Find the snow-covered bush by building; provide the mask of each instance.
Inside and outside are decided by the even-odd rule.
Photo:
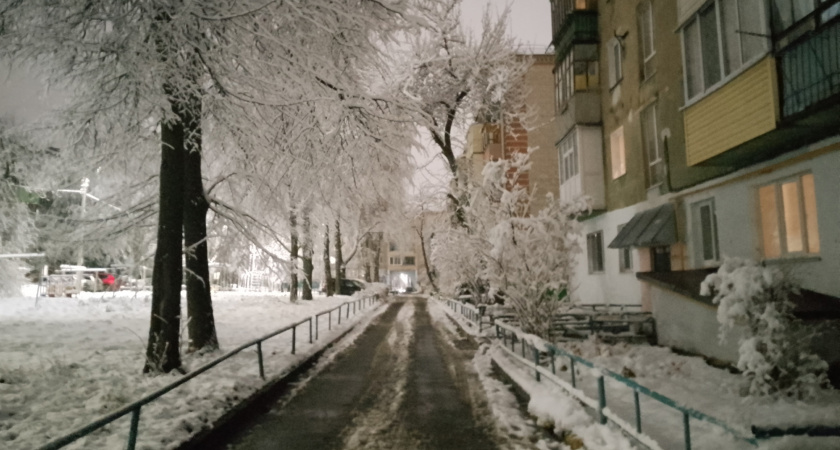
[[[794,305],[790,299],[790,295],[798,293],[798,288],[780,268],[762,266],[754,261],[737,258],[726,258],[717,273],[709,275],[701,285],[701,295],[714,295],[713,302],[719,305],[717,315],[720,326],[720,339],[724,340],[728,332],[739,326],[744,328],[745,332],[739,340],[739,359],[736,366],[748,380],[746,393],[750,395],[781,394],[797,398],[812,397],[819,388],[827,384],[827,364],[810,350],[810,336],[793,313]]]

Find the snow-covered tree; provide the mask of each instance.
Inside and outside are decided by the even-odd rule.
[[[789,296],[799,293],[798,286],[778,267],[766,267],[751,260],[727,257],[717,272],[708,276],[701,285],[701,295],[714,295],[713,302],[718,304],[717,318],[720,325],[719,339],[723,342],[730,331],[742,327],[745,332],[739,339],[739,356],[737,367],[748,380],[746,392],[750,395],[762,395],[779,394],[798,398],[813,397],[818,389],[826,385],[828,364],[810,350],[811,337],[793,313],[794,305]]]
[[[464,29],[460,21],[461,0],[419,0],[416,7],[425,27],[408,37],[411,53],[403,65],[410,71],[403,75],[404,93],[413,100],[418,110],[422,112],[421,123],[430,135],[433,143],[444,159],[454,181],[448,196],[457,224],[465,225],[464,204],[468,199],[467,187],[462,184],[456,151],[463,142],[461,134],[473,120],[498,122],[515,120],[522,110],[518,107],[523,101],[522,78],[530,61],[516,57],[516,43],[507,33],[507,9],[495,18],[485,11],[480,35],[475,37]]]
[[[529,209],[532,198],[522,180],[529,169],[529,153],[520,153],[509,159],[487,163],[484,168],[482,185],[473,189],[466,212],[467,226],[452,229],[435,238],[433,249],[433,260],[448,288],[452,290],[465,283],[479,304],[500,299],[513,308],[523,330],[550,340],[550,318],[568,298],[569,282],[575,257],[580,252],[578,216],[588,210],[586,199],[566,203],[549,199],[545,208],[532,214]]]

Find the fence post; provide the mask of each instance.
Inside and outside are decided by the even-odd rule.
[[[331,330],[331,314],[332,310],[328,311],[328,330]]]
[[[350,306],[351,305],[347,304],[347,309],[346,318],[349,319],[350,315]]]
[[[265,380],[263,358],[261,346],[261,342],[257,342],[258,364],[260,377]]]
[[[342,317],[341,310],[342,305],[339,305],[338,310],[338,322],[337,322],[340,326],[341,322],[341,315]]]
[[[312,344],[313,342],[313,323],[312,318],[310,315],[309,322],[309,343]]]
[[[555,355],[553,351],[550,352],[551,364],[551,368],[552,374],[556,375],[555,359]]]
[[[141,407],[139,405],[136,409],[132,410],[129,434],[126,448],[129,450],[134,450],[135,448],[138,432],[140,412]]]
[[[525,355],[525,345],[526,343],[524,339],[521,339],[521,355],[524,359]]]
[[[507,344],[507,330],[502,330],[501,335],[502,333],[503,343],[506,348]],[[497,338],[499,333],[500,328],[497,324],[496,328],[497,330]]]
[[[319,338],[319,321],[320,315],[316,315],[315,318],[315,340],[318,340]]]
[[[606,398],[604,377],[603,374],[598,376],[598,384],[599,416],[599,420],[602,425],[606,424],[607,420],[604,414],[604,409],[606,406]]]
[[[295,326],[293,327],[292,328],[292,347],[291,354],[295,354],[296,346],[296,326]]]
[[[575,360],[570,355],[569,359],[570,359],[571,380],[572,385],[575,389],[576,387],[576,381]]]
[[[640,406],[639,393],[637,389],[634,389],[634,401],[635,405],[636,423],[636,429],[638,433],[642,433],[641,420],[641,413]]]
[[[688,412],[684,411],[683,412],[684,435],[685,443],[685,450],[691,450],[690,424],[690,418]]]
[[[538,369],[539,365],[539,352],[536,347],[532,347],[535,366],[535,377],[537,381],[541,381],[541,377],[540,373]]]

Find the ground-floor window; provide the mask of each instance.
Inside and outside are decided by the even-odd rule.
[[[714,199],[707,199],[695,203],[691,205],[692,213],[692,224],[695,231],[693,234],[695,241],[695,260],[701,267],[719,261],[719,252],[717,230],[717,224],[715,210]]]
[[[632,271],[632,247],[627,247],[618,249],[619,255],[619,272],[628,272]],[[618,233],[620,233],[622,229],[626,224],[618,225]]]
[[[813,174],[808,173],[761,186],[758,190],[758,198],[760,213],[762,249],[764,258],[771,259],[802,254],[818,254],[820,250],[816,198]]]

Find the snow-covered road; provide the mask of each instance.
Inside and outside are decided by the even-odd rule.
[[[472,340],[459,337],[454,329],[440,325],[439,320],[447,320],[444,313],[434,310],[440,306],[419,297],[397,299],[354,343],[329,366],[312,379],[291,399],[281,400],[269,413],[256,418],[228,442],[218,442],[218,448],[246,449],[269,448],[281,442],[289,448],[310,449],[440,449],[541,448],[560,447],[556,444],[531,444],[532,432],[509,435],[500,432],[477,375],[470,362],[477,345]],[[527,419],[520,416],[521,429],[528,430]],[[517,409],[505,413],[506,417],[520,414]]]

